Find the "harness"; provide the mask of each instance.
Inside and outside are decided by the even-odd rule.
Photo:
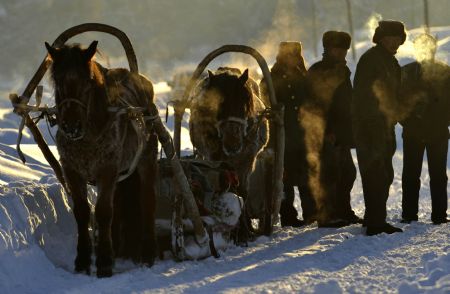
[[[218,134],[219,137],[223,137],[222,136],[220,128],[223,124],[230,122],[234,122],[239,124],[243,126],[244,130],[244,136],[246,136],[247,132],[247,128],[248,124],[246,119],[244,119],[236,117],[229,117],[225,119],[223,119],[218,121],[215,126],[217,130]]]
[[[30,117],[36,125],[42,118],[46,119],[48,129],[53,126],[57,124],[56,113],[57,115],[57,110],[56,106],[50,107],[46,105],[42,107],[40,106],[42,98],[43,92],[43,86],[39,85],[36,90],[36,106],[28,105],[30,97],[20,96],[18,98],[16,94],[10,94],[11,101],[19,101],[19,103],[12,103],[14,108],[14,112],[15,112],[22,117],[21,121],[18,128],[18,136],[16,146],[17,151],[20,158],[23,163],[27,162],[26,161],[25,157],[20,147],[21,141],[23,137],[23,132],[25,125],[25,116],[31,112],[39,113],[39,115],[35,117]],[[52,133],[49,131],[50,135]]]
[[[130,166],[126,171],[120,171],[118,181],[119,182],[127,178],[134,172],[136,168],[143,151],[145,142],[148,138],[148,134],[147,123],[152,123],[159,118],[159,114],[151,115],[143,115],[146,113],[146,109],[142,107],[134,107],[129,105],[122,107],[108,107],[108,111],[115,114],[115,118],[114,122],[118,122],[121,116],[125,116],[130,121],[133,128],[136,133],[138,141],[138,145],[137,150]],[[123,144],[126,137],[126,132],[123,132],[121,143]]]
[[[147,114],[147,109],[143,107],[135,107],[131,105],[123,99],[119,99],[123,106],[111,106],[107,108],[107,111],[115,114],[114,118],[111,125],[117,124],[121,116],[123,116],[130,121],[133,128],[136,133],[138,141],[138,145],[137,150],[128,169],[119,173],[118,182],[122,181],[130,176],[135,170],[143,151],[145,142],[148,138],[148,133],[147,124],[152,124],[159,118],[158,114],[153,115]],[[46,118],[49,133],[55,143],[55,139],[51,133],[49,128],[58,124],[57,120],[58,106],[49,107],[48,105],[40,106],[42,97],[43,87],[39,86],[36,93],[36,105],[34,106],[27,104],[30,99],[29,97],[20,96],[20,103],[13,103],[16,113],[23,115],[31,113],[37,113],[38,115],[32,118],[35,123],[39,122],[42,118]],[[25,120],[23,117],[18,129],[17,149],[19,156],[24,163],[25,158],[20,146],[23,136],[23,131],[25,124]],[[69,102],[79,104],[89,114],[91,97],[86,105],[75,98],[67,98],[59,105],[59,109]],[[124,143],[126,136],[126,131],[122,134],[121,143]],[[57,129],[68,138],[62,128]],[[83,138],[84,134],[76,139],[72,141],[79,140]],[[107,124],[104,129],[108,128]]]

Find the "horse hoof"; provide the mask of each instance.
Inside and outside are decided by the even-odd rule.
[[[112,275],[112,270],[114,266],[114,260],[112,257],[104,256],[97,256],[96,263],[97,272],[97,276],[98,278],[111,277]]]
[[[85,274],[89,276],[91,273],[90,266],[86,267],[88,268],[75,267],[75,272],[82,274]]]
[[[103,268],[97,268],[97,277],[100,278],[106,278],[111,277],[113,272],[111,267],[107,267]]]
[[[149,268],[153,266],[155,260],[155,256],[154,254],[150,254],[146,256],[144,256],[142,257],[142,261],[143,265]]]
[[[145,267],[150,268],[154,265],[154,259],[151,261],[144,261],[143,264]]]
[[[147,267],[152,267],[156,258],[157,250],[156,240],[155,238],[151,238],[149,239],[144,239],[142,243],[143,243],[143,249],[141,252],[141,263]]]
[[[78,273],[85,273],[88,275],[92,274],[91,273],[90,269],[91,259],[88,257],[81,257],[77,256],[77,257],[75,260],[75,271]]]

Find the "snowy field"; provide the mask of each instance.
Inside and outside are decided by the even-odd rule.
[[[388,292],[409,293],[450,293],[450,224],[435,226],[430,221],[431,208],[428,172],[425,160],[422,176],[419,221],[411,224],[400,224],[401,192],[402,146],[400,136],[401,128],[397,128],[398,147],[394,158],[395,176],[388,202],[388,221],[403,229],[404,233],[367,237],[363,228],[359,224],[338,229],[318,228],[316,224],[300,228],[276,228],[272,237],[261,237],[247,247],[231,247],[220,253],[222,257],[178,263],[169,258],[158,260],[152,268],[144,268],[125,261],[117,260],[114,277],[103,279],[73,273],[73,266],[76,250],[76,225],[71,209],[71,203],[63,191],[27,131],[22,148],[27,155],[28,163],[24,166],[18,158],[15,149],[18,120],[12,112],[6,97],[10,90],[23,91],[16,83],[1,83],[0,84],[0,212],[0,293],[216,293],[295,293],[299,292],[332,293],[384,293]],[[352,191],[352,205],[357,214],[362,217],[365,211],[359,175]],[[441,34],[443,49],[439,52],[444,59],[448,57],[450,28],[436,28],[433,32]],[[156,86],[158,103],[163,118],[165,111],[164,98],[171,94],[163,83]],[[185,129],[183,138],[184,148],[191,148]],[[365,50],[368,44],[358,44],[358,50]],[[46,135],[46,140],[52,144],[51,137]],[[447,159],[447,171],[450,166]],[[297,201],[296,206],[301,209]]]

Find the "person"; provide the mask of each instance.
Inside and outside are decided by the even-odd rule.
[[[394,174],[392,160],[396,147],[394,127],[397,122],[397,113],[401,74],[401,70],[395,55],[399,47],[405,42],[406,36],[404,25],[398,21],[380,21],[373,36],[373,41],[376,45],[365,52],[358,62],[354,79],[354,88],[352,104],[352,117],[357,156],[362,182],[365,205],[364,226],[368,227],[365,234],[369,236],[384,233],[392,234],[403,231],[386,222],[386,204],[389,194],[389,188],[393,181]]]
[[[418,220],[418,205],[420,185],[420,178],[424,153],[426,150],[430,180],[430,188],[432,204],[431,220],[435,224],[447,223],[447,185],[448,181],[447,174],[447,159],[449,132],[450,110],[450,66],[435,60],[435,55],[437,47],[437,40],[429,34],[425,33],[418,36],[414,42],[416,61],[402,67],[402,97],[405,102],[404,107],[405,116],[401,122],[403,129],[403,140],[402,205],[402,222],[407,223]]]
[[[304,136],[298,120],[298,111],[307,94],[306,81],[306,68],[302,54],[302,47],[300,42],[280,42],[276,62],[271,69],[271,76],[273,80],[274,88],[278,102],[284,105],[285,146],[284,163],[284,176],[283,180],[284,188],[284,197],[281,202],[280,211],[280,218],[281,226],[288,226],[299,227],[305,224],[314,222],[315,218],[315,204],[310,191],[307,181],[307,172],[306,153],[304,143]],[[298,188],[300,196],[303,215],[303,220],[298,220],[298,213],[294,205],[295,193],[294,186]],[[263,98],[268,96],[265,83],[263,78],[260,85]]]
[[[324,126],[322,143],[318,150],[320,161],[320,190],[324,192],[322,203],[317,203],[317,208],[323,210],[318,213],[318,227],[338,227],[363,222],[353,211],[350,204],[350,195],[356,176],[356,168],[353,162],[351,151],[354,147],[351,117],[352,84],[350,78],[351,73],[346,64],[346,56],[351,43],[351,37],[347,32],[328,31],[323,34],[322,40],[324,51],[322,60],[312,65],[308,71],[308,79],[311,90],[311,97],[310,107],[317,109]],[[320,134],[314,133],[310,135],[316,137]]]

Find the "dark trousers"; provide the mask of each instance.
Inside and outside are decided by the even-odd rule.
[[[394,175],[392,160],[396,147],[394,128],[389,128],[379,124],[377,125],[358,126],[355,136],[357,156],[362,182],[365,205],[364,223],[369,227],[376,227],[383,226],[386,222],[386,204],[389,194],[389,188],[393,181]]]
[[[352,187],[356,178],[356,169],[352,159],[350,148],[343,146],[337,146],[333,144],[325,142],[321,152],[320,163],[321,164],[320,179],[321,185],[324,192],[323,201],[320,214],[324,220],[337,218],[348,219],[355,216],[350,204]]]
[[[282,220],[289,221],[297,217],[298,213],[293,204],[295,197],[294,187],[298,187],[303,215],[303,219],[307,222],[311,222],[315,220],[316,212],[316,204],[311,192],[308,181],[308,167],[306,159],[306,153],[305,149],[299,147],[289,148],[290,147],[286,148],[284,162],[285,169],[283,182],[284,186],[284,192],[285,196],[281,202],[280,211],[280,216]]]
[[[355,216],[350,204],[351,198],[351,191],[353,187],[354,183],[356,179],[356,168],[352,158],[351,152],[350,148],[346,147],[338,147],[338,161],[337,180],[336,195],[337,209],[337,213],[338,217],[345,219],[351,218]]]
[[[431,143],[425,143],[415,139],[404,138],[403,143],[403,149],[404,155],[403,162],[402,185],[403,192],[402,201],[402,218],[407,219],[416,220],[418,212],[419,192],[421,183],[420,178],[424,153],[426,149],[427,154],[429,174],[430,178],[430,186],[432,205],[431,221],[439,221],[447,218],[447,208],[448,204],[447,195],[447,184],[448,180],[446,163],[447,165],[448,140],[447,138]]]

